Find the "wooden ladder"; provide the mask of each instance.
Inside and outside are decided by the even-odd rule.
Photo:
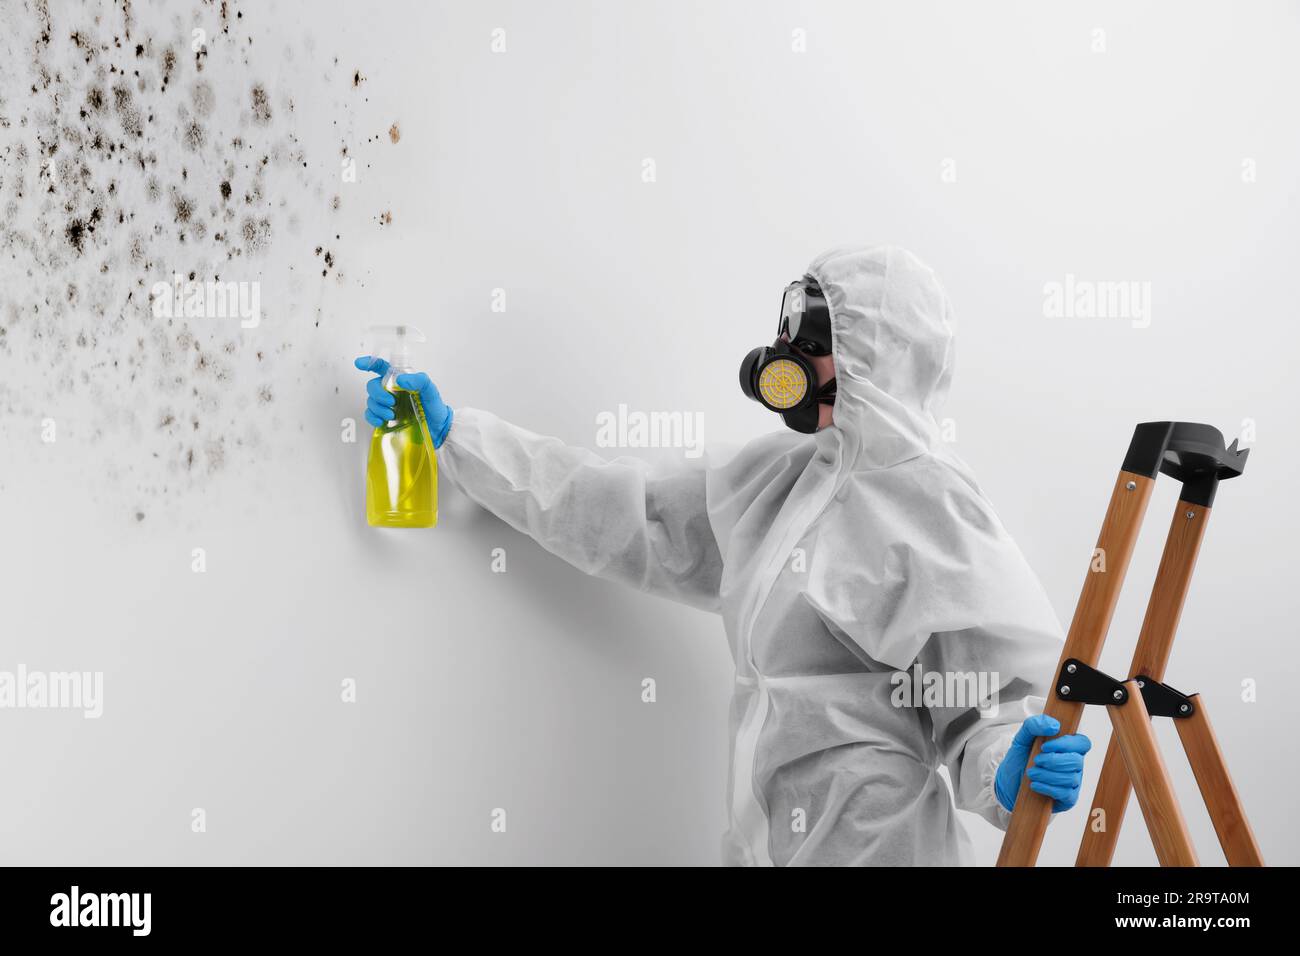
[[[1229,866],[1262,866],[1264,862],[1199,695],[1185,695],[1162,682],[1218,483],[1242,474],[1249,451],[1225,445],[1220,431],[1206,424],[1156,421],[1137,425],[1112,494],[1044,712],[1059,720],[1061,735],[1076,732],[1085,705],[1106,705],[1114,728],[1075,865],[1104,867],[1111,862],[1131,790],[1135,791],[1161,866],[1196,866],[1197,858],[1149,717],[1172,717]],[[1156,478],[1162,473],[1183,484],[1126,680],[1115,680],[1096,668]],[[998,866],[1034,866],[1051,815],[1052,799],[1029,790],[1029,780],[1023,779],[998,860]],[[1037,754],[1043,739],[1035,743],[1030,759]]]

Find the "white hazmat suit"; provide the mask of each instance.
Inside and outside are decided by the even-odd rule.
[[[481,409],[457,409],[439,464],[469,497],[584,572],[722,614],[735,662],[729,830],[723,842],[726,863],[937,865],[972,862],[954,803],[1004,828],[1009,817],[993,795],[993,775],[1021,720],[1042,708],[1039,695],[1060,653],[1061,630],[1043,590],[963,462],[942,442],[935,414],[950,382],[953,352],[948,303],[933,273],[904,249],[873,247],[834,250],[808,267],[828,300],[837,384],[833,426],[809,436],[784,429],[754,441],[724,464],[708,460],[662,475],[635,458],[610,461],[508,424]],[[926,674],[987,674],[997,707],[970,700],[918,707],[910,693],[899,702],[900,671],[913,680],[916,665]]]

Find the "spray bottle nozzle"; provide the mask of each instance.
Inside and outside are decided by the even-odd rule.
[[[392,367],[411,367],[411,345],[425,342],[427,337],[417,328],[410,325],[387,325],[383,326],[371,326],[367,331],[372,343],[372,354],[386,359]]]

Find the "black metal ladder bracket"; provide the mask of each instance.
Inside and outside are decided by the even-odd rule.
[[[1164,683],[1155,680],[1145,675],[1139,675],[1135,678],[1140,689],[1148,715],[1183,719],[1191,717],[1195,711],[1195,704],[1189,696]]]
[[[1056,692],[1060,698],[1074,703],[1116,706],[1127,702],[1129,695],[1123,683],[1077,659],[1069,658],[1063,664],[1056,683]]]

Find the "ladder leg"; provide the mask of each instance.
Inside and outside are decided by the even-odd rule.
[[[1195,694],[1192,698],[1194,706],[1192,715],[1174,721],[1229,866],[1264,866],[1262,855],[1244,811],[1240,797],[1230,776],[1216,737],[1209,722],[1203,699]]]
[[[1082,867],[1102,867],[1110,865],[1129,800],[1131,786],[1117,736],[1112,735],[1107,746],[1100,776],[1087,819],[1075,865]]]
[[[1185,822],[1175,796],[1167,768],[1160,754],[1152,725],[1136,680],[1129,680],[1124,685],[1129,694],[1127,703],[1107,707],[1128,773],[1140,805],[1161,866],[1197,866],[1197,860]]]
[[[1164,675],[1210,512],[1210,507],[1179,499],[1177,503],[1151,593],[1128,676],[1144,675],[1160,681]],[[1102,771],[1076,859],[1076,866],[1107,866],[1111,862],[1129,798],[1130,785],[1117,741],[1113,737],[1108,745]]]
[[[1070,657],[1095,667],[1107,633],[1154,483],[1154,477],[1121,470],[1114,486],[1097,544],[1105,567],[1091,562],[1057,669]],[[1023,779],[998,860],[998,866],[1032,866],[1036,861],[1051,814],[1052,800],[1030,790],[1027,778]],[[1073,734],[1077,729],[1084,705],[1059,699],[1053,686],[1043,711],[1061,722],[1061,734]],[[1032,749],[1031,760],[1038,754],[1041,738]]]

